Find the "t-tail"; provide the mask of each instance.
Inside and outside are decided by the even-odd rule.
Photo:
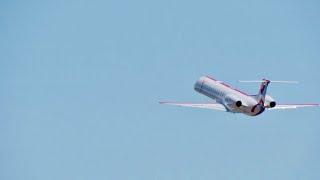
[[[262,80],[257,80],[243,81],[239,81],[237,82],[252,83],[261,83],[260,89],[257,95],[254,96],[257,101],[257,102],[264,104],[268,85],[272,82],[273,83],[299,83],[296,81],[272,81],[264,79]]]

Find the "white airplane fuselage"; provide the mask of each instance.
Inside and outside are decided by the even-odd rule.
[[[222,104],[228,112],[237,113],[243,113],[250,116],[255,116],[260,114],[264,111],[266,107],[275,106],[275,103],[273,98],[267,95],[262,99],[257,95],[249,95],[226,84],[210,77],[205,76],[202,77],[195,83],[194,88],[196,91],[210,98],[214,99],[218,103]],[[265,91],[268,84],[268,82],[265,87],[261,87],[260,92]]]

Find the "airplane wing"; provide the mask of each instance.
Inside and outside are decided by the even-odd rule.
[[[277,104],[275,107],[271,108],[269,108],[269,110],[278,109],[290,109],[294,108],[307,107],[318,107],[316,106],[320,107],[320,104]]]
[[[171,105],[182,106],[188,107],[199,108],[211,109],[215,110],[226,111],[225,107],[222,104],[218,103],[211,102],[207,103],[206,102],[198,103],[199,102],[195,103],[186,103],[170,102],[158,102],[161,104]]]

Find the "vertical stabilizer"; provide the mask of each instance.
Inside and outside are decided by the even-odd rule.
[[[258,102],[264,104],[265,100],[266,93],[268,85],[270,82],[269,80],[263,79],[262,83],[261,84],[260,89],[256,97]]]

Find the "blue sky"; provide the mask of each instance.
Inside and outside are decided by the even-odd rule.
[[[208,75],[221,80],[249,93],[257,93],[259,84],[237,84],[236,79],[247,80],[266,78],[277,80],[299,80],[299,85],[270,85],[268,91],[279,103],[320,103],[319,89],[320,25],[319,2],[310,0],[235,1],[194,1],[170,0],[154,1],[140,0],[104,1],[98,0],[16,1],[0,1],[0,143],[0,180],[109,179],[134,180],[166,180],[219,179],[226,180],[241,179],[280,180],[320,179],[320,133],[319,109],[315,108],[268,112],[256,117],[205,110],[158,105],[158,101],[211,101],[193,90],[193,84],[201,76]]]

